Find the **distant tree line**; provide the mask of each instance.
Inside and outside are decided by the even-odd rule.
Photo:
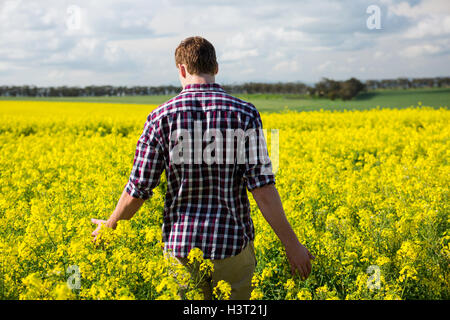
[[[339,98],[343,100],[349,100],[356,96],[357,94],[365,89],[365,85],[360,81],[358,79],[354,78],[344,81],[336,81],[328,78],[324,78],[319,82],[311,89],[310,94],[320,97],[325,97],[332,100]]]
[[[308,85],[300,82],[272,83],[264,83],[253,82],[249,83],[228,85],[223,85],[224,90],[231,93],[236,94],[294,94],[309,94],[311,89]]]
[[[16,96],[39,97],[77,97],[100,96],[119,96],[142,95],[168,95],[177,93],[182,89],[179,87],[170,85],[162,86],[135,86],[131,87],[121,86],[108,86],[110,85],[100,86],[72,87],[65,86],[51,87],[40,87],[24,85],[25,86],[0,86],[0,96]]]
[[[450,77],[437,77],[435,78],[418,78],[410,79],[406,78],[375,80],[369,80],[362,82],[356,78],[352,78],[344,81],[340,81],[324,78],[319,82],[312,86],[299,82],[273,83],[262,83],[252,82],[248,83],[223,85],[224,89],[229,92],[235,94],[290,94],[305,95],[315,97],[325,97],[333,100],[338,98],[345,100],[350,100],[360,92],[365,90],[390,89],[431,88],[450,87]],[[122,96],[145,95],[173,95],[177,94],[181,91],[181,87],[172,85],[158,86],[135,86],[131,87],[106,85],[102,86],[70,87],[66,86],[50,87],[40,87],[24,85],[25,86],[0,86],[0,96],[43,97],[78,97],[101,96]]]
[[[415,78],[411,79],[405,78],[390,79],[376,80],[366,80],[365,85],[367,90],[384,89],[400,89],[423,88],[433,88],[450,87],[450,77],[435,77],[433,78]]]

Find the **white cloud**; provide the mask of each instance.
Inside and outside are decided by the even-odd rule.
[[[441,53],[443,50],[443,48],[439,46],[435,45],[428,44],[424,44],[422,45],[418,45],[410,46],[404,49],[401,53],[403,56],[411,58],[426,55],[431,55]]]
[[[282,61],[276,64],[275,66],[271,69],[275,71],[290,72],[297,72],[301,70],[301,66],[299,61],[297,60],[290,60],[292,61],[287,60],[286,61]]]
[[[184,37],[195,35],[204,36],[215,45],[220,65],[219,81],[229,82],[260,81],[295,81],[314,82],[325,76],[336,78],[359,76],[370,78],[391,77],[397,75],[408,76],[405,72],[413,69],[416,74],[446,75],[450,73],[449,55],[450,51],[450,7],[447,0],[406,1],[379,0],[382,11],[382,30],[371,31],[366,28],[366,8],[373,0],[326,0],[319,2],[311,0],[299,1],[295,0],[261,1],[223,0],[212,1],[202,0],[188,2],[180,0],[96,0],[59,1],[55,0],[0,1],[0,84],[73,85],[105,84],[138,85],[178,84],[174,60],[174,49]],[[67,28],[68,6],[75,3],[81,10],[81,26],[72,30]]]
[[[420,21],[417,25],[408,30],[405,35],[406,38],[416,39],[420,39],[429,36],[450,36],[450,15],[446,16],[439,16],[431,18],[424,19]]]
[[[242,50],[238,50],[228,51],[224,52],[220,58],[220,61],[225,62],[238,60],[250,57],[254,57],[258,56],[258,50],[256,49],[244,50],[240,49]]]
[[[389,8],[389,14],[408,18],[415,22],[404,32],[404,37],[411,39],[419,39],[430,36],[439,37],[446,37],[450,35],[450,7],[447,0],[425,0],[414,6],[405,1],[396,4],[392,4]]]
[[[318,71],[322,72],[326,71],[333,65],[332,61],[328,61],[330,60],[326,61],[318,66],[317,69]]]

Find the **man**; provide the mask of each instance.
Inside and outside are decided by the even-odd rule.
[[[156,187],[165,169],[167,184],[163,222],[163,234],[164,250],[184,264],[191,249],[195,247],[202,249],[205,259],[211,259],[214,267],[211,283],[204,288],[205,299],[211,298],[211,289],[220,280],[226,280],[231,286],[231,299],[249,299],[252,290],[251,281],[256,263],[253,245],[254,231],[247,194],[247,189],[251,192],[260,210],[283,244],[293,273],[298,272],[303,279],[307,278],[312,270],[310,260],[314,258],[298,240],[285,216],[280,198],[277,191],[270,161],[261,161],[267,153],[266,146],[262,151],[249,134],[244,136],[244,149],[239,150],[239,134],[231,135],[232,141],[225,141],[225,148],[210,148],[212,143],[219,143],[228,132],[252,132],[258,140],[262,138],[262,125],[259,112],[252,104],[228,95],[215,81],[215,76],[218,72],[215,50],[211,43],[200,37],[190,37],[181,42],[175,52],[175,60],[183,90],[178,95],[151,112],[146,121],[142,135],[138,141],[131,175],[114,211],[107,221],[92,219],[98,226],[92,235],[96,237],[103,222],[107,227],[115,228],[118,220],[131,218]],[[245,161],[238,161],[243,154]],[[255,154],[257,161],[252,161]]]

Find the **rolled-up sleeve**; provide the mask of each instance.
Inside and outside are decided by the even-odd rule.
[[[125,187],[126,192],[131,196],[135,198],[139,198],[145,200],[151,197],[153,193],[153,189],[159,184],[161,175],[164,169],[163,153],[157,129],[154,123],[149,116],[144,126],[144,130],[137,143],[133,164],[133,165],[129,179]]]
[[[275,184],[275,176],[272,169],[272,164],[268,154],[267,146],[263,132],[263,127],[259,112],[258,112],[256,117],[251,123],[249,128],[250,130],[254,129],[256,140],[249,139],[246,144],[246,155],[247,153],[246,167],[244,175],[244,179],[246,180],[247,188],[250,191],[268,184]]]

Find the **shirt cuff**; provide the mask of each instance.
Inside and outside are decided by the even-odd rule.
[[[271,175],[260,175],[256,177],[247,177],[247,187],[249,191],[251,191],[262,186],[270,184],[275,184],[275,178],[273,174],[269,174]]]
[[[139,189],[131,180],[129,180],[126,185],[125,188],[126,192],[131,196],[135,198],[137,198],[145,200],[149,199],[153,194],[154,193],[150,190],[151,191],[143,190]]]

